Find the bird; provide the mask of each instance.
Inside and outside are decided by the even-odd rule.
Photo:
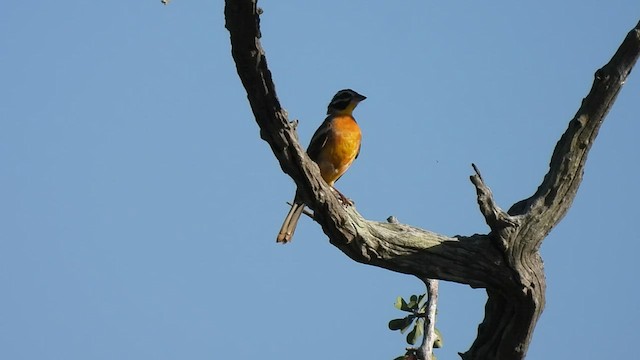
[[[335,94],[328,106],[326,118],[314,134],[307,149],[307,154],[319,167],[321,176],[336,194],[345,206],[352,205],[352,201],[335,189],[334,184],[347,170],[360,153],[362,135],[360,128],[352,114],[353,111],[360,102],[366,99],[366,96],[362,95],[351,89],[342,89]],[[298,221],[304,210],[305,205],[301,199],[300,193],[296,192],[291,208],[284,221],[276,240],[279,243],[286,243],[290,242],[295,231]]]

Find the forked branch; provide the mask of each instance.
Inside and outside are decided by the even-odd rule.
[[[480,209],[492,231],[488,234],[450,237],[404,224],[378,222],[366,220],[352,207],[344,209],[320,176],[318,168],[308,157],[298,142],[297,134],[280,105],[260,41],[259,10],[255,0],[226,0],[225,12],[226,26],[231,36],[232,55],[263,138],[270,146],[284,172],[292,177],[330,242],[355,261],[425,278],[447,280],[487,289],[488,298],[484,320],[478,331],[478,336],[469,351],[462,355],[466,359],[522,359],[526,352],[533,330],[544,305],[544,275],[538,249],[541,242],[567,211],[579,187],[587,154],[604,118],[640,53],[640,22],[629,34],[610,62],[597,72],[593,87],[557,145],[551,160],[549,171],[534,195],[515,204],[506,213],[498,207],[478,171],[471,178],[477,192]]]

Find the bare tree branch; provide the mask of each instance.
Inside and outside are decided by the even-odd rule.
[[[425,360],[434,360],[433,352],[434,344],[437,338],[437,335],[435,330],[436,314],[438,295],[439,281],[432,279],[426,279],[424,280],[427,290],[427,310],[425,318],[425,323],[424,338],[418,353],[418,358]]]
[[[491,229],[490,234],[449,237],[404,224],[375,222],[364,219],[354,207],[344,208],[320,176],[317,166],[308,157],[298,142],[295,126],[291,125],[277,98],[274,85],[260,41],[259,12],[255,0],[226,0],[225,12],[226,26],[231,36],[232,55],[263,138],[270,146],[283,171],[293,178],[306,203],[314,211],[314,220],[319,223],[331,242],[354,261],[424,278],[447,280],[487,289],[488,298],[483,323],[479,326],[478,335],[469,351],[460,355],[465,359],[521,359],[525,356],[533,330],[544,306],[545,279],[538,249],[544,238],[567,212],[580,184],[587,154],[609,109],[640,53],[640,23],[631,31],[609,63],[597,72],[593,87],[558,143],[551,159],[549,171],[534,195],[513,205],[506,213],[498,207],[477,169],[471,180],[476,188],[481,211]]]

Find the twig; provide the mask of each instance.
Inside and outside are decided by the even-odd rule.
[[[492,230],[496,231],[508,227],[517,226],[519,222],[517,218],[511,216],[501,209],[495,202],[491,190],[484,182],[479,170],[475,164],[471,164],[476,174],[469,177],[471,181],[474,185],[477,193],[477,201],[481,212],[485,218],[486,222]]]
[[[435,331],[436,312],[437,306],[439,281],[434,279],[423,279],[427,288],[427,309],[424,324],[423,341],[418,351],[418,358],[424,360],[430,360],[434,359],[433,354],[433,347],[434,343],[437,339],[437,335]]]
[[[303,214],[307,215],[309,218],[314,219],[314,214],[311,210],[310,212],[306,207],[303,210]],[[293,206],[293,204],[289,202],[285,202],[290,206]]]

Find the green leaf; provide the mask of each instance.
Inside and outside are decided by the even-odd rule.
[[[414,337],[414,344],[419,341],[418,340],[422,338],[424,333],[424,318],[419,318],[416,322],[415,326],[416,330],[415,339]]]
[[[412,315],[408,315],[407,317],[399,319],[394,319],[390,321],[389,322],[388,326],[390,330],[394,331],[399,330],[403,333],[405,332],[407,328],[411,325],[416,316]]]
[[[411,331],[407,334],[406,338],[406,342],[411,345],[414,345],[416,341],[417,326],[414,326]]]
[[[405,323],[405,319],[404,318],[402,319],[394,319],[390,321],[389,320],[388,326],[390,330],[395,331],[404,328]]]
[[[409,315],[403,319],[405,321],[404,325],[400,330],[400,331],[403,335],[406,331],[412,324],[415,318],[415,315]]]
[[[443,340],[441,332],[436,328],[435,327],[436,338],[434,341],[433,347],[436,348],[442,348],[443,344]]]
[[[407,336],[406,340],[408,344],[413,345],[417,343],[419,339],[421,339],[423,334],[424,320],[420,317],[416,322],[413,328],[409,333]]]
[[[403,296],[398,296],[394,305],[396,308],[396,309],[409,312],[413,312],[413,308],[407,304],[407,302],[401,297]]]
[[[408,307],[412,310],[413,310],[417,309],[418,305],[418,297],[415,295],[411,295],[410,300],[408,303]]]
[[[403,335],[406,330],[410,327],[413,322],[413,319],[417,318],[414,316],[416,315],[410,315],[403,319],[405,320],[404,326],[400,330],[401,335],[402,333]]]
[[[409,311],[410,313],[411,309],[408,306],[406,302],[402,297],[398,296],[395,302],[394,306],[398,309],[404,311]]]

